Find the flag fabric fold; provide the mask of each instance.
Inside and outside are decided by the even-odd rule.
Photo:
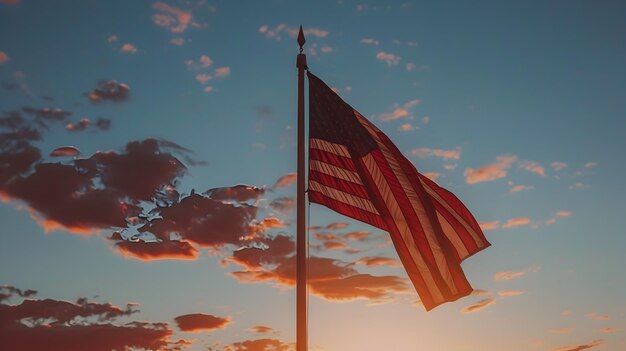
[[[461,268],[461,261],[490,245],[474,217],[457,197],[417,171],[413,164],[407,160],[386,135],[343,100],[322,81],[308,72],[309,86],[309,162],[308,193],[309,201],[323,205],[339,213],[374,226],[388,232],[400,259],[425,308],[429,310],[443,303],[456,300],[471,293],[472,289]]]

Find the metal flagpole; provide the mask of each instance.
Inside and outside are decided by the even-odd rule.
[[[307,324],[307,260],[306,243],[305,178],[305,117],[304,104],[304,73],[307,68],[306,60],[306,56],[303,52],[303,46],[305,43],[305,39],[302,26],[300,26],[297,41],[300,47],[297,57],[296,67],[298,68],[298,122],[297,161],[297,227],[296,248],[297,270],[296,293],[296,351],[308,351]]]

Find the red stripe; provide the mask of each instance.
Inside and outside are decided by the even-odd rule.
[[[388,231],[385,221],[379,216],[375,214],[350,205],[336,200],[318,192],[309,190],[308,195],[309,201],[323,205],[334,211],[354,219],[367,223],[384,231]]]
[[[309,170],[309,180],[314,180],[326,186],[348,193],[352,195],[360,197],[369,200],[369,197],[365,189],[362,185],[358,184],[334,177],[318,171],[314,170]]]
[[[317,160],[339,167],[355,172],[356,170],[354,163],[352,159],[344,157],[328,152],[319,149],[309,148],[309,160]]]
[[[439,304],[434,301],[429,289],[411,256],[409,251],[400,234],[395,222],[386,206],[382,200],[382,196],[376,186],[370,186],[366,188],[370,194],[370,198],[381,215],[387,225],[389,234],[400,259],[422,302],[428,311]],[[365,171],[366,167],[361,158],[355,164],[365,184],[375,184],[369,172]]]

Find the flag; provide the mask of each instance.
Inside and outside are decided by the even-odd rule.
[[[413,164],[407,160],[385,134],[344,101],[322,81],[309,72],[309,159],[308,195],[309,201],[323,205],[339,213],[374,226],[388,232],[400,259],[427,311],[443,303],[456,300],[469,294],[473,291],[461,268],[461,261],[490,245],[474,217],[457,197],[417,171]]]

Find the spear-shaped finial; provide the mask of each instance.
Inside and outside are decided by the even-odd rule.
[[[304,32],[302,26],[300,26],[298,35],[297,40],[298,43],[300,47],[300,53],[304,52],[303,51],[303,47],[306,41],[305,39]]]

